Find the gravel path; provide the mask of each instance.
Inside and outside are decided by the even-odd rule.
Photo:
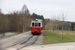
[[[75,50],[75,42],[70,42],[72,43],[62,43],[54,44],[42,45],[33,45],[26,47],[25,47],[19,50]]]

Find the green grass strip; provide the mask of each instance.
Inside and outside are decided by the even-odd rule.
[[[47,44],[60,43],[71,42],[75,42],[75,35],[65,34],[63,34],[63,40],[62,37],[61,31],[49,31],[45,30],[44,33],[44,39],[43,44]],[[68,32],[73,33],[75,32],[70,31],[64,31],[66,33],[70,33]]]

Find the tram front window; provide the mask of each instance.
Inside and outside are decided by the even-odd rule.
[[[35,27],[39,26],[38,25],[38,23],[35,23]]]
[[[34,26],[34,23],[32,23],[32,26]]]
[[[39,23],[38,25],[40,28],[41,24],[41,23]]]

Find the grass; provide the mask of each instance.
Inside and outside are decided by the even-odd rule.
[[[63,40],[62,37],[62,32],[60,31],[49,31],[45,30],[44,33],[44,39],[43,44],[47,44],[60,43],[71,42],[75,42],[75,31],[64,31],[63,36]]]

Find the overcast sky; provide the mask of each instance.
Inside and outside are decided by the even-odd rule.
[[[53,16],[57,16],[56,17],[60,14],[61,14],[62,11],[67,17],[66,16],[66,21],[75,21],[75,0],[0,0],[0,8],[2,9],[2,13],[6,14],[10,12],[17,11],[17,10],[20,11],[23,5],[26,4],[31,14],[33,13],[33,12],[37,14],[45,16],[43,17],[45,18],[52,18]]]

